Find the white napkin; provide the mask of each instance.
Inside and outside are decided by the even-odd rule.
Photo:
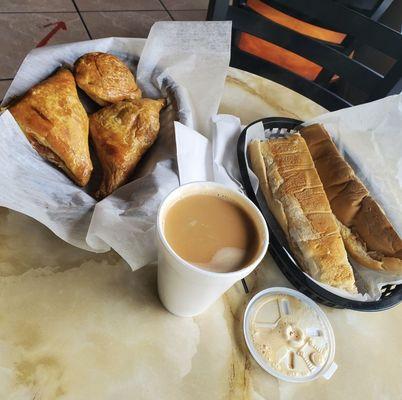
[[[237,141],[241,131],[241,126],[240,121],[237,117],[229,115],[216,115],[211,119],[212,127],[212,139],[209,140],[199,133],[189,128],[178,122],[175,123],[175,132],[177,147],[177,160],[179,168],[180,185],[191,182],[209,180],[224,184],[237,190],[241,191],[240,174],[237,159]]]
[[[127,184],[102,201],[97,203],[83,190],[74,185],[64,174],[46,162],[32,150],[8,110],[0,116],[0,183],[4,189],[0,193],[0,205],[16,210],[37,219],[65,241],[84,249],[99,252],[107,251],[111,247],[121,255],[134,270],[156,259],[156,249],[154,241],[154,228],[158,206],[167,193],[179,184],[178,178],[171,107],[161,112],[161,130],[156,143],[147,154],[145,163],[141,166],[139,178]],[[18,96],[65,64],[71,65],[82,54],[94,51],[110,52],[122,58],[133,71],[141,53],[137,74],[139,84],[146,95],[156,97],[168,95],[178,109],[180,121],[203,131],[205,135],[210,135],[207,123],[216,112],[222,93],[230,56],[231,22],[192,22],[190,30],[188,22],[158,22],[152,28],[144,49],[144,39],[112,38],[35,49],[26,57],[2,103],[7,104],[14,96]]]
[[[163,87],[166,80],[172,81],[182,89],[181,95],[187,98],[192,117],[192,124],[185,123],[189,126],[209,137],[210,133],[210,116],[214,115],[217,111],[223,91],[226,73],[230,58],[230,44],[231,22],[192,22],[160,22],[154,25],[149,35],[139,64],[137,77],[146,95],[150,97],[157,97],[159,88]]]

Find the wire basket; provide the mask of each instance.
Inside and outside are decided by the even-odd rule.
[[[264,118],[256,121],[248,125],[241,133],[238,140],[237,149],[237,153],[240,171],[244,189],[247,195],[256,205],[260,209],[266,220],[268,226],[270,237],[269,251],[275,261],[282,272],[294,287],[315,301],[330,307],[343,309],[344,308],[360,311],[379,311],[391,308],[402,301],[402,285],[387,285],[382,288],[382,294],[379,300],[373,301],[361,301],[353,300],[339,296],[325,289],[317,284],[306,275],[293,257],[291,251],[288,246],[286,238],[281,228],[269,210],[262,195],[259,191],[255,192],[252,186],[248,170],[247,147],[247,131],[252,125],[262,122],[265,131],[269,134],[280,135],[288,134],[294,132],[303,121],[293,119],[276,117],[274,118]]]

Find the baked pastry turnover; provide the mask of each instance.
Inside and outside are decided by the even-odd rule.
[[[127,66],[118,58],[110,54],[99,52],[85,54],[76,61],[74,67],[74,75],[78,86],[90,97],[97,103],[102,106],[115,103],[127,99],[136,99],[141,97],[141,90],[138,88],[133,75]]]
[[[357,292],[353,272],[349,263],[338,225],[332,212],[321,182],[304,139],[298,133],[287,137],[272,138],[263,141],[255,140],[248,146],[253,170],[259,178],[259,182],[269,208],[280,225],[286,236],[293,253],[305,271],[315,279],[329,285],[343,289],[353,293]]]
[[[99,198],[103,198],[125,183],[132,173],[143,155],[152,145],[156,139],[159,131],[159,112],[165,104],[164,100],[139,99],[135,100],[126,100],[104,108],[90,116],[90,134],[103,171],[103,177],[98,191],[95,196]]]
[[[89,124],[87,114],[78,97],[73,75],[68,69],[60,69],[52,76],[31,88],[16,104],[11,106],[9,110],[17,122],[31,144],[40,155],[60,168],[80,186],[85,186],[89,180],[93,169],[88,146],[88,134]]]

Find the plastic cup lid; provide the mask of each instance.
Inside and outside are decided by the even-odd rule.
[[[315,302],[298,291],[289,288],[275,287],[260,291],[252,298],[247,307],[244,316],[243,326],[246,343],[254,359],[264,370],[279,379],[290,382],[306,382],[322,377],[329,379],[338,367],[333,361],[335,353],[335,340],[332,328],[328,319],[325,314]]]

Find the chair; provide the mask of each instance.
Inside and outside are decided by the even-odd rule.
[[[262,0],[262,2],[278,9],[286,10],[307,22],[346,35],[341,41],[332,43],[304,34],[266,18],[251,9],[245,1],[233,0],[233,5],[229,5],[229,0],[211,0],[208,11],[207,20],[231,20],[233,24],[233,35],[231,61],[231,66],[268,78],[290,88],[311,99],[331,111],[350,106],[352,102],[331,91],[331,78],[338,76],[340,82],[352,87],[362,96],[352,104],[374,100],[386,96],[402,77],[402,35],[376,21],[380,15],[389,5],[390,1],[383,1],[374,11],[371,18],[340,3],[330,0],[278,0],[272,1]],[[314,79],[310,79],[240,48],[242,34],[248,34],[275,47],[279,47],[293,57],[298,57],[319,67],[320,71]],[[386,73],[382,74],[350,57],[350,53],[363,44],[369,46],[392,58],[393,63]]]

